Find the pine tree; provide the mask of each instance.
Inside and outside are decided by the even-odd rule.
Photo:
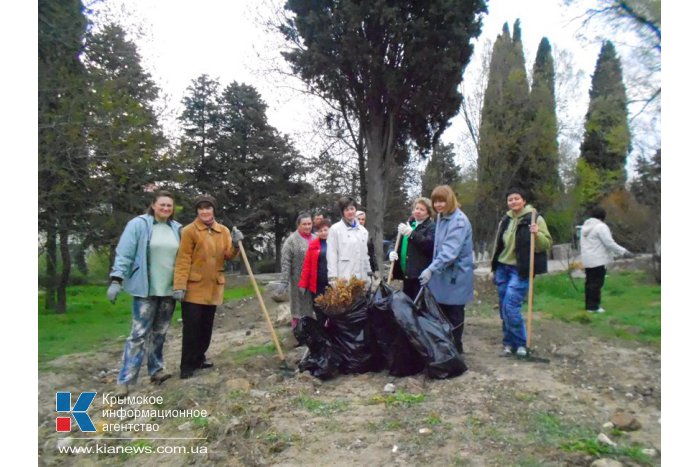
[[[142,213],[149,199],[147,188],[165,179],[161,152],[166,144],[154,108],[159,90],[149,73],[144,70],[136,45],[126,38],[126,33],[121,26],[110,23],[99,32],[88,35],[85,56],[91,97],[90,101],[88,141],[94,166],[93,192],[103,207],[95,212],[89,220],[90,226],[86,241],[93,246],[108,245],[112,256],[126,222],[135,215]]]
[[[90,207],[91,198],[85,194],[90,192],[88,184],[90,179],[85,137],[86,93],[85,70],[79,58],[83,50],[87,21],[82,3],[78,0],[68,0],[61,2],[40,0],[38,4],[38,136],[39,230],[46,235],[47,277],[45,305],[47,309],[53,308],[58,313],[65,313],[67,304],[66,290],[71,269],[69,238],[78,228],[76,220]],[[57,253],[60,253],[62,269],[59,275]]]
[[[440,142],[436,146],[426,167],[421,181],[422,189],[422,196],[426,197],[430,197],[433,188],[439,185],[455,185],[459,180],[459,168],[455,161],[454,145],[450,143],[446,145]]]
[[[624,188],[626,178],[625,169],[626,159],[631,149],[631,136],[628,121],[627,100],[620,61],[613,45],[610,41],[606,41],[602,46],[596,65],[589,94],[590,100],[585,120],[585,130],[578,167],[578,190],[580,203],[585,210],[595,204],[606,195],[618,188]]]

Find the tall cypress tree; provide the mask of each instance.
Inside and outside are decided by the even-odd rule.
[[[585,132],[581,147],[581,153],[577,168],[579,201],[584,209],[596,204],[602,197],[618,188],[623,188],[626,180],[625,167],[626,159],[631,149],[631,135],[628,122],[627,100],[620,61],[613,45],[610,41],[606,41],[602,46],[596,65],[589,94],[590,100],[585,120]]]
[[[563,186],[558,172],[559,164],[559,150],[557,138],[558,130],[554,90],[555,86],[555,76],[551,45],[545,36],[539,44],[533,70],[532,90],[530,96],[531,114],[532,118],[528,137],[529,141],[528,155],[529,161],[528,167],[532,178],[532,202],[537,204],[537,208],[543,211],[548,210],[556,205]]]
[[[479,188],[478,201],[478,215],[480,222],[475,224],[475,237],[477,241],[490,241],[504,208],[503,194],[509,186],[516,183],[530,189],[532,183],[527,162],[528,150],[527,146],[530,121],[529,88],[527,78],[521,38],[520,24],[517,20],[514,25],[514,33],[511,39],[507,22],[494,44],[488,82],[483,104],[480,137],[479,157],[477,161],[477,172]]]

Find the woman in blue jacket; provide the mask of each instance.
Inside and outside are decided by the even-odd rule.
[[[130,220],[120,238],[113,267],[110,274],[111,282],[107,292],[108,299],[114,304],[122,288],[133,297],[131,334],[126,341],[121,370],[118,375],[116,396],[121,397],[128,395],[129,387],[136,383],[145,352],[147,355],[147,365],[151,382],[158,384],[173,376],[164,370],[163,347],[175,305],[172,293],[175,260],[179,245],[181,224],[173,220],[174,210],[174,197],[168,192],[160,191],[155,194],[147,213]]]
[[[462,337],[464,325],[464,308],[473,298],[473,260],[472,229],[469,219],[459,208],[459,204],[452,189],[445,184],[434,188],[431,195],[431,201],[437,216],[432,263],[419,276],[420,284],[428,287],[440,305],[444,314],[452,324],[454,341],[459,352],[463,352]]]

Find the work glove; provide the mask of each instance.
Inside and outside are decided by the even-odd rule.
[[[422,286],[424,286],[428,284],[430,280],[432,275],[432,271],[430,269],[426,269],[420,274],[419,279],[419,281]]]
[[[232,233],[232,242],[234,246],[238,246],[239,242],[243,240],[244,236],[241,231],[234,227]]]
[[[389,254],[389,257],[390,261],[398,261],[399,257],[397,253],[395,251],[391,251]]]
[[[329,282],[328,287],[332,288],[336,288],[337,284],[337,278],[335,277],[329,277]]]
[[[407,223],[401,223],[397,225],[397,230],[399,234],[406,237],[410,236],[413,231],[412,227]]]
[[[278,295],[281,295],[286,294],[289,286],[289,282],[287,281],[282,281],[277,288],[275,293]]]
[[[115,303],[117,296],[120,292],[122,289],[122,284],[117,281],[112,281],[107,291],[107,297],[109,301],[113,304]]]
[[[626,250],[624,254],[623,252],[622,258],[624,258],[629,259],[634,257],[635,256],[634,253],[633,253],[628,250]]]
[[[307,295],[308,291],[306,288],[299,287],[299,291],[300,291],[302,296],[305,297]]]
[[[172,298],[177,301],[182,301],[184,298],[185,294],[185,290],[174,290],[172,294]]]

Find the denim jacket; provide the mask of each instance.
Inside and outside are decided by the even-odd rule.
[[[116,248],[116,254],[113,267],[110,273],[110,277],[122,278],[124,290],[133,296],[140,297],[147,297],[149,292],[148,275],[148,248],[152,233],[155,218],[149,214],[144,214],[132,219],[128,222]],[[176,236],[178,243],[180,240],[180,231],[183,225],[171,219],[168,223]]]
[[[452,213],[448,216],[439,215],[436,223],[433,259],[429,267],[433,274],[428,286],[439,303],[449,305],[465,305],[473,300],[473,260],[472,229],[469,219],[459,208]]]

